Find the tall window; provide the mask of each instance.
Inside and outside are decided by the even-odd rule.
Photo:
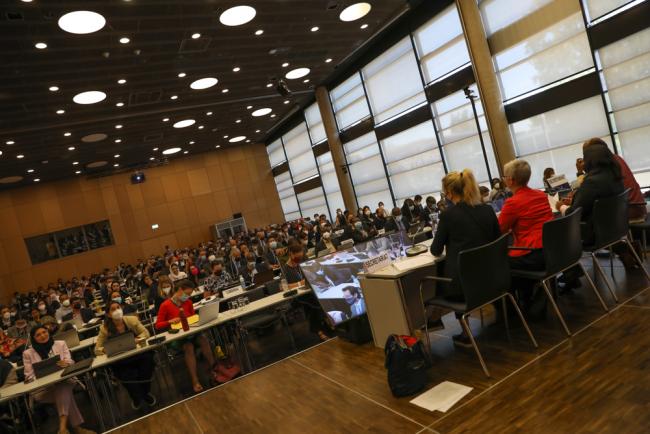
[[[330,213],[330,219],[334,219],[337,209],[345,210],[345,207],[334,165],[331,154],[331,151],[317,157],[323,189],[325,192]]]
[[[297,199],[292,184],[290,172],[287,171],[274,178],[284,214],[287,221],[293,220],[300,217],[300,212]]]
[[[378,144],[374,132],[370,132],[354,140],[344,144],[345,153],[348,164],[349,171],[359,207],[367,205],[373,208],[381,201],[388,205],[393,203]]]
[[[339,129],[342,130],[371,115],[370,114],[363,87],[360,74],[356,73],[331,91],[330,96],[333,108]]]
[[[316,163],[313,154],[306,124],[302,121],[300,124],[281,137],[293,179],[294,185],[306,179],[317,175]]]
[[[277,166],[287,161],[282,144],[281,140],[278,139],[266,147],[266,150],[269,157],[270,165],[272,168]]]
[[[314,145],[322,142],[326,140],[326,134],[321,115],[317,104],[315,103],[310,106],[304,111],[305,118],[307,123],[312,144]]]

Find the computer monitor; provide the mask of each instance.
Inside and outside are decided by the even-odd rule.
[[[340,251],[327,256],[304,262],[300,266],[305,278],[313,290],[321,306],[329,317],[332,323],[336,325],[366,313],[365,301],[357,275],[363,269],[363,262],[369,258],[368,254],[364,252],[346,251]]]

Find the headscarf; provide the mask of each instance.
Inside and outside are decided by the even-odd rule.
[[[30,330],[30,338],[31,344],[34,350],[38,353],[42,360],[47,359],[54,343],[54,340],[51,334],[49,336],[49,340],[44,343],[40,343],[36,341],[34,337],[36,333],[39,329],[43,329],[47,330],[49,335],[49,330],[44,326],[39,324],[34,327]]]

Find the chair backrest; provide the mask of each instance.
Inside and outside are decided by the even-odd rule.
[[[460,285],[466,301],[468,311],[478,307],[498,297],[510,289],[510,269],[508,259],[508,232],[496,240],[482,246],[466,250],[460,252],[458,260],[458,272]]]
[[[582,208],[576,208],[571,214],[548,221],[543,226],[543,234],[542,232],[544,256],[547,274],[550,275],[556,274],[579,261],[583,251],[582,246],[580,223],[582,212]]]
[[[628,216],[628,189],[618,195],[599,199],[594,202],[592,219],[595,239],[594,243],[596,250],[620,240],[627,235],[629,223]]]

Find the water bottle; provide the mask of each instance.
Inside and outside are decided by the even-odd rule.
[[[245,288],[245,281],[243,276],[241,274],[239,277],[239,281],[242,288]]]
[[[282,278],[280,283],[280,287],[282,291],[287,291],[288,287],[288,283],[286,279],[284,278]]]
[[[188,330],[189,332],[189,324],[183,308],[181,307],[179,314],[180,319],[183,331],[187,332]]]

